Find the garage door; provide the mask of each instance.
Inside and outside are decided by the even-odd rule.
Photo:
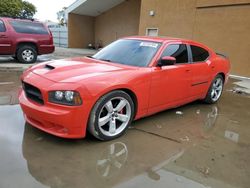
[[[232,69],[231,74],[246,76],[250,77],[250,14],[250,1],[229,1],[222,1],[212,0],[208,1],[204,0],[199,0],[196,6],[196,12],[193,39],[203,42],[218,51],[224,53],[228,55],[231,61],[232,65]]]

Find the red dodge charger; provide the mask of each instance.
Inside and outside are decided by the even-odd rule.
[[[132,121],[167,109],[172,108],[197,100],[202,100],[208,103],[214,103],[218,101],[222,93],[224,84],[228,78],[230,66],[229,60],[224,56],[199,43],[193,41],[173,38],[139,37],[126,37],[112,43],[91,57],[86,57],[52,61],[39,64],[32,67],[25,71],[21,78],[23,87],[19,97],[20,103],[27,122],[32,125],[44,131],[57,136],[67,138],[84,138],[87,130],[98,139],[103,140],[108,140],[116,138],[122,135],[130,125]]]

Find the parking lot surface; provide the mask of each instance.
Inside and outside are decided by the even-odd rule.
[[[55,52],[51,54],[43,55],[38,56],[37,62],[35,63],[39,63],[52,60],[68,58],[75,57],[79,57],[88,55],[92,55],[97,52],[95,51],[97,50],[86,49],[82,49],[66,48],[56,47],[55,50]],[[0,72],[5,71],[22,71],[26,69],[33,64],[21,64],[11,57],[7,56],[0,56]]]
[[[249,188],[250,182],[250,110],[250,99],[247,88],[242,88],[249,85],[249,81],[230,80],[224,91],[222,98],[217,104],[211,105],[195,102],[179,108],[168,110],[134,122],[125,135],[115,140],[107,142],[100,142],[90,136],[84,139],[74,140],[61,139],[47,134],[36,129],[25,123],[22,112],[18,103],[17,96],[20,85],[19,78],[20,72],[0,72],[0,79],[0,169],[0,188],[26,188],[31,187],[42,188],[51,187],[56,188],[81,187],[119,187],[123,188],[132,187],[141,187],[145,188],[158,187],[187,188]]]

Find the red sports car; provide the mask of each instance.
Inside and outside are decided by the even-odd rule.
[[[224,84],[228,78],[230,66],[229,60],[224,56],[216,53],[208,47],[194,41],[171,38],[141,37],[128,37],[116,41],[104,48],[93,56],[89,57],[77,58],[53,61],[43,63],[34,66],[25,71],[21,79],[24,87],[20,93],[19,100],[27,122],[32,125],[44,131],[57,136],[67,138],[84,138],[87,130],[98,139],[103,140],[108,140],[116,138],[122,135],[126,130],[132,121],[167,109],[172,108],[197,100],[202,100],[208,103],[215,103],[220,98]]]

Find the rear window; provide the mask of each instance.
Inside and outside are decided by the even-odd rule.
[[[48,31],[47,30],[42,23],[32,22],[22,21],[18,21],[14,20],[16,21],[10,21],[10,23],[14,29],[17,33],[34,34],[48,34]]]
[[[193,58],[193,62],[201,62],[206,60],[209,56],[209,55],[208,51],[200,47],[191,45],[191,47]]]
[[[0,32],[5,32],[6,30],[5,26],[2,20],[0,20]]]

